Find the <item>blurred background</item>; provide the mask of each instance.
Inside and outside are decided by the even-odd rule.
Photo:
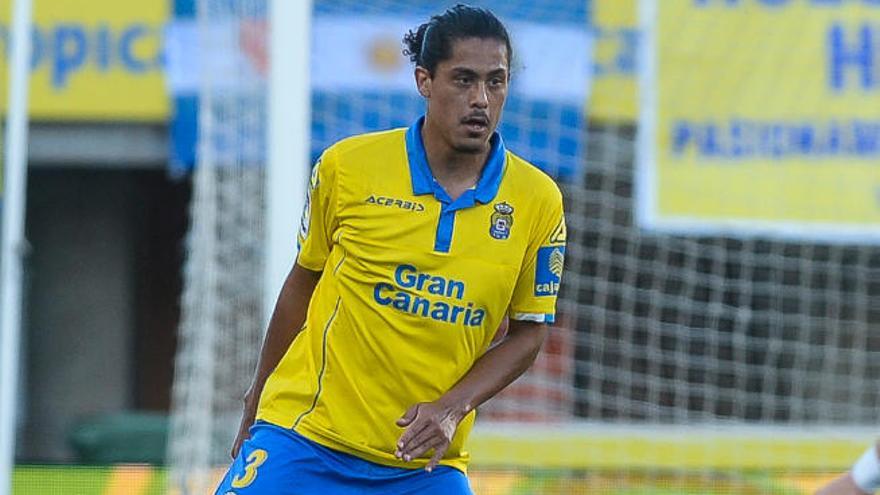
[[[880,8],[876,1],[762,0],[475,0],[469,3],[492,9],[510,28],[516,54],[511,91],[500,130],[508,147],[557,179],[565,195],[569,233],[566,266],[556,327],[530,372],[482,408],[471,442],[473,488],[477,494],[808,493],[853,462],[880,431]],[[32,0],[25,201],[19,214],[10,199],[10,133],[4,140],[3,219],[21,218],[25,243],[1,255],[22,265],[20,326],[16,358],[0,368],[15,394],[2,411],[15,422],[0,432],[4,447],[14,431],[14,461],[8,464],[14,495],[208,493],[223,470],[270,307],[291,262],[309,165],[324,147],[350,134],[410,125],[424,110],[400,42],[405,32],[456,2],[436,0],[140,0]],[[22,0],[0,0],[0,108],[11,123],[13,5]]]

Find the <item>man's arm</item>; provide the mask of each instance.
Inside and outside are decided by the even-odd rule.
[[[816,492],[816,495],[869,495],[857,486],[850,473],[845,473],[832,480],[822,487]]]
[[[409,462],[434,448],[435,452],[426,468],[429,472],[436,466],[447,450],[459,423],[469,412],[496,394],[520,376],[534,362],[548,331],[546,324],[511,320],[506,337],[480,357],[460,381],[438,400],[428,403],[420,403],[409,408],[397,424],[406,429],[398,441],[396,456]]]
[[[880,443],[866,450],[850,471],[839,476],[817,490],[816,495],[865,495],[873,493],[880,487]]]
[[[254,421],[260,396],[266,381],[304,325],[310,299],[321,276],[321,272],[313,272],[295,263],[285,281],[276,303],[261,350],[254,378],[244,398],[244,409],[239,429],[231,450],[231,457],[236,457],[242,444],[249,436],[249,430]]]

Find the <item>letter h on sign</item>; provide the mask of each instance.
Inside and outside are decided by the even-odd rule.
[[[875,73],[880,52],[876,44],[880,41],[877,30],[866,23],[861,25],[854,33],[854,41],[852,34],[848,35],[844,27],[840,23],[836,23],[829,29],[828,42],[828,57],[829,79],[831,87],[834,91],[841,91],[845,89],[847,69],[856,70],[861,89],[867,91],[876,89],[880,87]]]

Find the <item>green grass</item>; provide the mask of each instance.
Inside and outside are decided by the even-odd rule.
[[[764,472],[692,473],[655,471],[622,473],[567,470],[541,470],[517,471],[503,468],[496,470],[472,470],[472,480],[476,489],[483,489],[476,495],[568,495],[591,494],[620,495],[731,495],[735,494],[800,495],[807,493],[803,489],[792,486],[791,478]],[[112,494],[139,495],[165,495],[166,474],[163,468],[97,466],[93,467],[73,466],[17,466],[13,476],[13,495],[110,495],[114,478],[117,489]]]
[[[540,470],[517,473],[511,486],[503,491],[493,491],[490,487],[486,491],[486,495],[570,495],[589,494],[622,495],[759,495],[804,495],[804,489],[792,486],[791,481],[767,472],[706,473],[634,472],[623,473],[607,472]]]
[[[158,468],[150,483],[142,494],[143,495],[166,495],[166,471]]]
[[[104,467],[40,466],[19,466],[14,470],[13,479],[13,495],[102,495],[112,470]]]

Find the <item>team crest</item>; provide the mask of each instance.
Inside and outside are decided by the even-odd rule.
[[[495,212],[491,215],[490,222],[490,228],[489,232],[492,237],[496,239],[503,240],[509,238],[510,232],[513,222],[513,207],[505,202],[494,204]]]

